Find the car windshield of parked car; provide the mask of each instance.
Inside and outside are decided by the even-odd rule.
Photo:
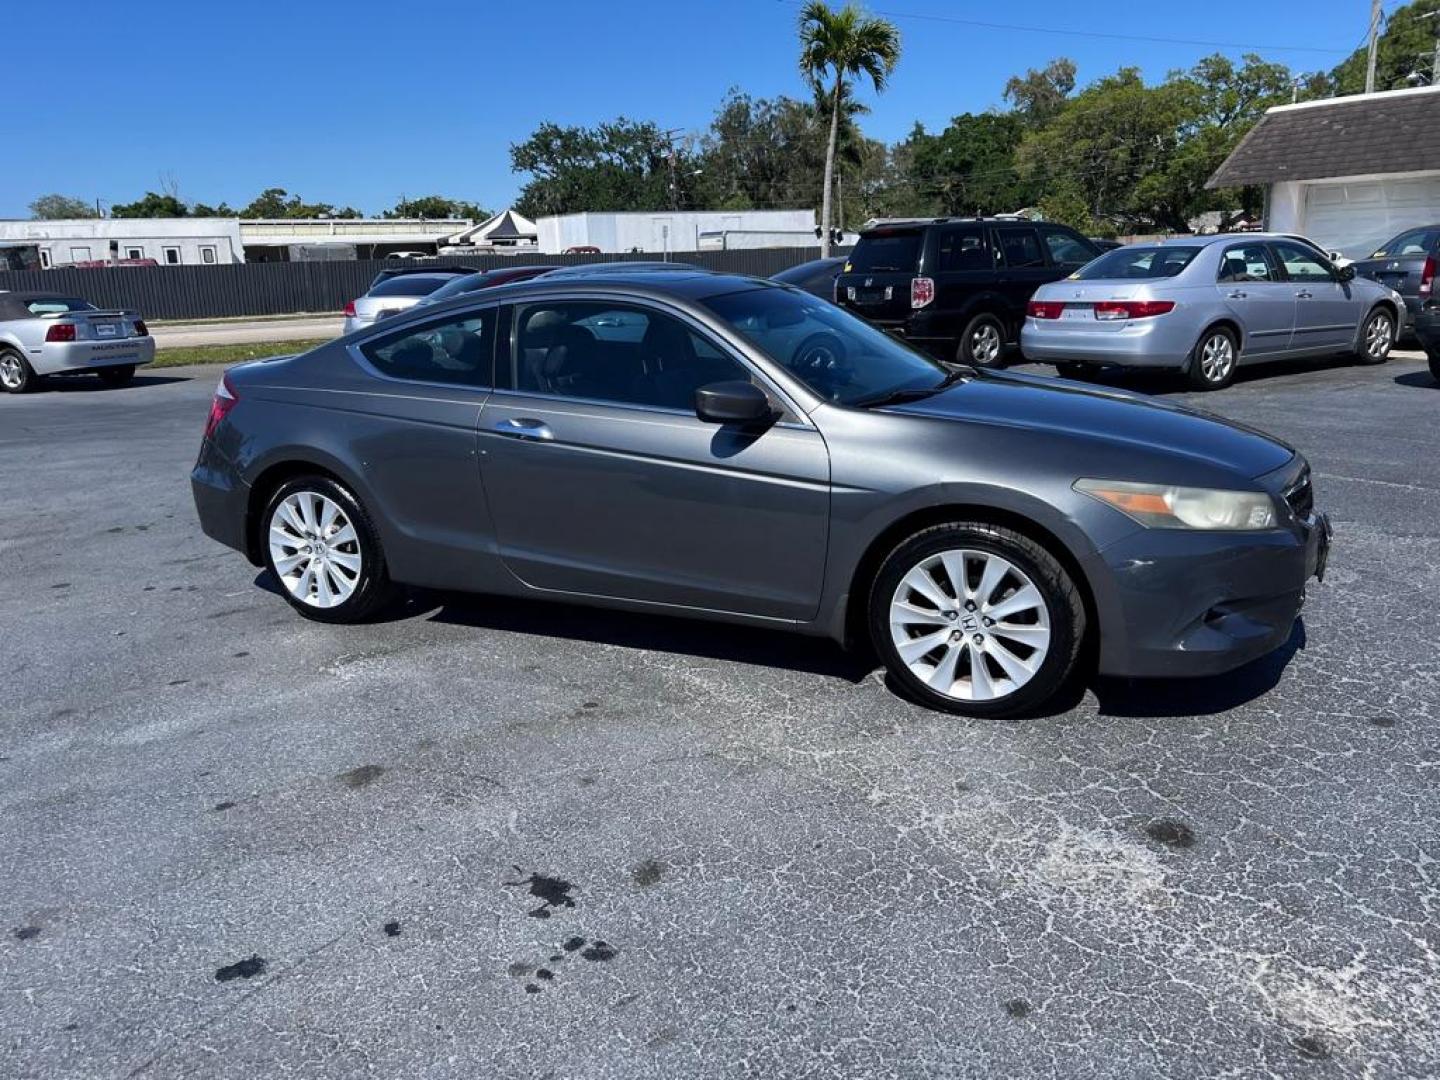
[[[710,297],[703,303],[734,331],[826,400],[846,405],[870,405],[904,394],[929,392],[941,387],[949,377],[946,367],[822,299],[790,288],[759,288]]]
[[[367,295],[375,297],[395,296],[404,297],[428,296],[450,281],[449,277],[439,277],[420,275],[403,275],[390,278],[374,286]]]
[[[1174,277],[1184,269],[1201,249],[1197,247],[1125,247],[1108,252],[1095,259],[1072,275],[1073,280],[1138,280]]]
[[[1373,253],[1372,258],[1391,257],[1431,254],[1440,249],[1440,228],[1421,228],[1403,233],[1388,242]]]
[[[26,308],[32,315],[40,316],[73,312],[97,310],[93,305],[81,299],[57,297],[35,298],[26,302]]]
[[[862,236],[847,260],[844,271],[857,273],[878,272],[914,272],[917,268],[922,236],[920,232],[886,233]]]

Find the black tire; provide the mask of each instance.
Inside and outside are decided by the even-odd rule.
[[[306,618],[327,623],[356,623],[375,615],[395,598],[397,591],[390,578],[377,531],[363,506],[348,489],[328,477],[313,475],[297,477],[283,484],[271,496],[257,528],[261,529],[259,542],[265,561],[287,603]],[[280,505],[292,496],[308,493],[328,499],[338,507],[353,528],[355,540],[335,549],[348,556],[358,555],[360,561],[358,577],[348,597],[332,606],[323,607],[296,596],[276,560],[270,538]]]
[[[10,393],[19,394],[33,391],[38,385],[40,380],[22,353],[12,348],[0,347],[0,365],[4,366],[0,373],[0,390]]]
[[[129,384],[133,379],[136,369],[135,365],[120,365],[97,369],[96,374],[104,385],[110,388],[118,388]]]
[[[983,312],[973,317],[966,326],[958,341],[955,356],[958,363],[985,368],[1000,368],[1006,365],[1006,334],[1003,322],[995,315]]]
[[[986,523],[958,521],[925,528],[899,544],[883,562],[868,597],[867,617],[873,646],[892,678],[906,694],[930,708],[961,715],[999,717],[1033,712],[1056,695],[1075,674],[1086,629],[1085,607],[1078,589],[1062,565],[1044,547],[1019,531]],[[1027,577],[1042,597],[1050,631],[1048,650],[1027,682],[991,700],[978,701],[939,692],[914,672],[901,656],[891,633],[891,604],[904,578],[933,556],[958,550],[998,555]],[[987,650],[992,646],[983,643],[985,628],[958,629],[967,616],[958,597],[956,610],[938,612],[956,624],[959,639],[969,635]],[[1004,589],[1019,583],[1008,575],[996,583],[989,599],[1005,596]],[[999,662],[980,658],[990,672],[1001,672]],[[975,661],[975,654],[964,641],[966,666]],[[945,587],[932,577],[931,582],[949,595],[956,591],[953,585]],[[951,670],[958,673],[960,659]]]
[[[1185,372],[1187,382],[1192,388],[1206,391],[1223,389],[1232,383],[1238,366],[1239,348],[1235,334],[1226,327],[1212,327],[1203,333],[1192,350]],[[1228,362],[1223,364],[1219,358],[1225,355],[1220,351],[1222,341],[1228,350]]]
[[[1088,382],[1098,381],[1100,369],[1095,365],[1076,363],[1058,363],[1056,367],[1058,376],[1065,379]]]
[[[1396,320],[1392,313],[1385,307],[1375,307],[1367,316],[1362,325],[1355,354],[1357,361],[1363,365],[1376,365],[1385,363],[1396,342],[1395,326]]]

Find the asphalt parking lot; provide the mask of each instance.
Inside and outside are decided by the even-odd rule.
[[[186,482],[217,371],[173,368],[112,392],[81,384],[0,402],[0,641],[0,1077],[30,1077],[1433,1077],[1440,1069],[1440,394],[1421,362],[1393,359],[1387,366],[1267,369],[1196,403],[1284,436],[1309,456],[1338,533],[1330,570],[1286,650],[1229,677],[1192,683],[1095,682],[1069,712],[1015,723],[960,720],[908,705],[829,644],[745,630],[475,597],[420,595],[396,619],[359,628],[326,627],[297,618],[250,565],[199,534]]]

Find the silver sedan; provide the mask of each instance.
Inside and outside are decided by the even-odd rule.
[[[1197,389],[1218,389],[1230,384],[1240,364],[1351,353],[1362,363],[1383,363],[1402,329],[1405,309],[1401,297],[1383,284],[1356,278],[1352,267],[1336,267],[1318,249],[1298,238],[1264,234],[1233,234],[1135,244],[1106,253],[1066,279],[1042,286],[1030,301],[1021,335],[1021,349],[1029,360],[1056,364],[1063,376],[1084,378],[1102,366],[1180,369]]]
[[[129,382],[138,366],[150,363],[154,359],[155,343],[138,312],[123,310],[100,310],[83,299],[47,291],[0,291],[0,389],[13,394],[33,390],[41,378],[50,375],[97,374],[106,385],[119,386]]]

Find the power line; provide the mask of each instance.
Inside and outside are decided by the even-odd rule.
[[[1251,44],[1212,40],[1138,35],[1064,28],[1012,24],[925,13],[904,12],[889,10],[875,10],[874,14],[896,19],[936,22],[966,26],[981,29],[1157,44],[1187,45],[1223,49],[1242,49],[1252,51],[1280,51],[1318,53],[1330,55],[1348,55],[1347,50],[1310,46],[1267,44]],[[797,7],[803,6],[800,0],[780,0]]]

